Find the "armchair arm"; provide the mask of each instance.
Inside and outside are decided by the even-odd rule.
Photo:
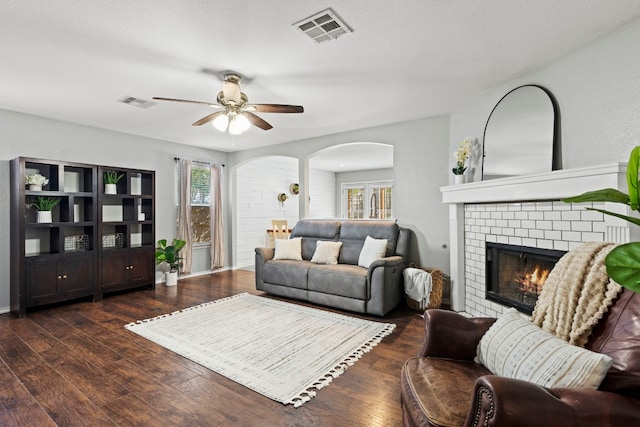
[[[260,290],[264,290],[263,273],[263,267],[266,261],[273,259],[275,250],[272,248],[259,247],[255,249],[255,273],[256,289]]]
[[[367,313],[383,316],[398,304],[402,298],[404,292],[403,279],[402,273],[405,267],[404,259],[400,256],[390,256],[375,261],[370,264],[367,273],[368,292]]]
[[[424,319],[425,325],[425,341],[418,357],[431,356],[458,360],[471,361],[475,358],[477,345],[484,334],[495,321],[495,318],[468,318],[457,313],[440,309],[430,309],[425,311]]]
[[[640,421],[640,404],[634,399],[613,393],[594,390],[562,389],[548,389],[529,382],[499,376],[488,375],[480,377],[476,382],[474,397],[471,408],[464,427],[481,426],[517,426],[521,427],[548,426],[597,426],[638,425]]]
[[[269,260],[273,259],[275,250],[273,249],[275,248],[260,247],[256,247],[258,248],[255,248],[256,258],[256,264],[260,258],[261,263],[263,263]]]

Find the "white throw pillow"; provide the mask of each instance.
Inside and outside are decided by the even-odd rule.
[[[275,247],[274,260],[302,260],[301,249],[301,238],[293,238],[291,239],[274,239]]]
[[[572,345],[535,325],[520,315],[517,310],[512,308],[499,317],[482,338],[478,346],[476,362],[481,363],[490,370],[493,374],[532,382],[545,387],[588,389],[596,390],[605,376],[612,362],[611,358],[604,354],[597,353]]]
[[[375,239],[367,235],[364,244],[359,256],[358,265],[362,267],[368,268],[371,263],[376,260],[380,259],[384,257],[386,253],[387,243],[387,239]]]
[[[338,259],[339,253],[343,243],[341,242],[326,241],[322,241],[318,240],[316,244],[316,248],[311,260],[309,260],[313,263],[322,264],[338,264]]]

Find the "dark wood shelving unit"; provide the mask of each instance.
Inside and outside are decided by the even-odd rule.
[[[155,172],[60,161],[20,157],[10,161],[11,177],[10,221],[11,293],[11,311],[20,317],[25,316],[28,308],[80,298],[102,299],[103,293],[145,286],[155,286]],[[52,223],[37,223],[36,209],[30,206],[38,197],[58,197],[61,201],[52,211]],[[104,170],[116,170],[125,175],[119,183],[117,195],[104,195],[103,174]],[[25,176],[37,172],[48,178],[50,182],[39,191],[26,189]],[[104,242],[119,234],[118,246],[105,246]],[[119,211],[121,216],[104,222],[104,212],[108,217]],[[144,218],[137,216],[144,213]]]
[[[125,290],[147,285],[154,287],[155,278],[155,172],[149,171],[100,166],[98,171],[100,192],[98,198],[98,233],[101,245],[98,277],[102,293]],[[104,194],[104,175],[105,171],[112,171],[123,176],[116,185],[118,194]]]

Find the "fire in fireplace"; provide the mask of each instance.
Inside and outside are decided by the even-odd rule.
[[[531,314],[548,275],[557,261],[567,252],[563,251],[486,242],[486,299],[515,308],[524,313]]]

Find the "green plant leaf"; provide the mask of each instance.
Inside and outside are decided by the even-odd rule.
[[[585,208],[588,210],[593,210],[609,215],[617,217],[632,223],[640,226],[640,218],[633,217],[608,211],[603,209],[591,208]]]
[[[183,248],[186,244],[186,241],[179,239],[174,239],[173,242],[173,246],[175,247],[175,251],[177,252]]]
[[[613,188],[604,189],[586,192],[580,195],[562,199],[563,202],[568,203],[597,202],[609,202],[620,203],[629,205],[630,203],[629,195]]]
[[[160,239],[162,240],[158,240],[158,249],[164,250],[166,248],[167,240],[165,239]]]
[[[613,280],[622,286],[636,292],[640,292],[640,242],[633,242],[618,246],[611,251],[604,260],[607,268],[607,272]]]
[[[631,151],[627,168],[627,182],[631,209],[638,210],[640,203],[639,197],[638,180],[638,171],[640,159],[640,146],[637,146]]]

